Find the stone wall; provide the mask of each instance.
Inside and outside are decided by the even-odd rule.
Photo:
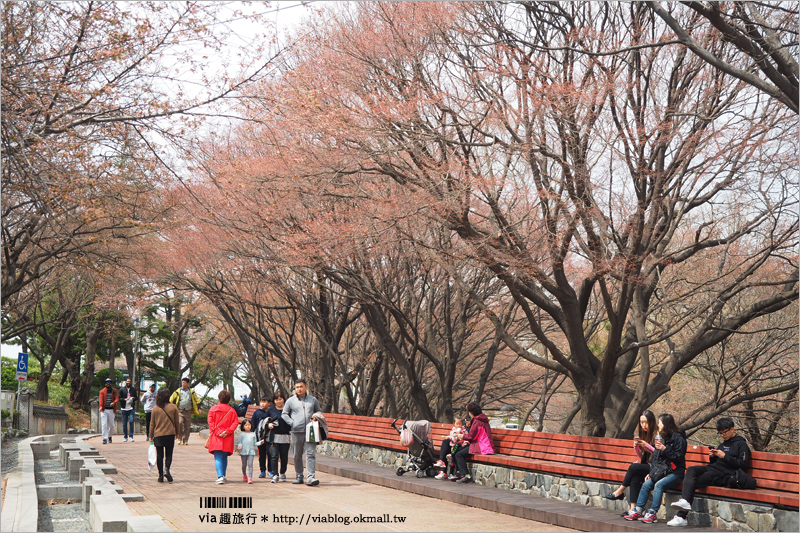
[[[486,486],[528,494],[623,512],[629,509],[628,500],[612,501],[603,496],[613,490],[617,486],[601,482],[571,478],[476,463],[470,465],[472,475],[476,483]],[[693,509],[688,518],[690,525],[709,526],[725,530],[751,532],[798,531],[798,512],[778,509],[768,505],[755,505],[716,500],[700,496],[694,498]],[[318,452],[330,456],[393,468],[406,464],[406,454],[395,451],[335,441],[326,441],[318,447]],[[666,521],[672,518],[676,512],[669,505],[680,498],[679,494],[667,493],[658,514],[659,521]]]

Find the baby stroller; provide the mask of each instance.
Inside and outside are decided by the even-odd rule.
[[[431,441],[431,427],[430,422],[426,420],[414,421],[404,421],[398,429],[396,424],[399,419],[395,419],[391,424],[401,437],[402,442],[404,431],[409,432],[411,436],[411,442],[407,444],[407,451],[406,462],[404,466],[398,466],[395,473],[400,476],[407,472],[415,471],[418,478],[435,476],[437,472],[433,467],[435,460],[432,452],[433,448]]]

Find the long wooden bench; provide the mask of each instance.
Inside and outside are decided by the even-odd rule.
[[[529,471],[615,483],[621,482],[629,465],[637,459],[630,440],[579,436],[503,429],[492,429],[496,455],[474,456],[473,462]],[[798,509],[798,456],[758,452],[753,452],[749,472],[758,482],[758,488],[750,491],[716,487],[698,489],[697,493],[721,498],[773,505],[794,510]],[[330,431],[329,439],[403,452],[407,449],[399,443],[398,433],[391,427],[392,419],[330,413],[326,415]],[[687,453],[687,466],[708,463],[708,447],[690,444]],[[449,432],[452,425],[432,423],[432,440],[436,449]]]

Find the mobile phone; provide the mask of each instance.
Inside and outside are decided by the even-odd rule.
[[[713,445],[707,445],[707,446],[709,450],[713,450],[717,448]]]

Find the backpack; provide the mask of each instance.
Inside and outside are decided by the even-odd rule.
[[[727,476],[726,485],[728,488],[748,490],[752,490],[757,488],[757,480],[745,472],[741,469],[739,469]]]

